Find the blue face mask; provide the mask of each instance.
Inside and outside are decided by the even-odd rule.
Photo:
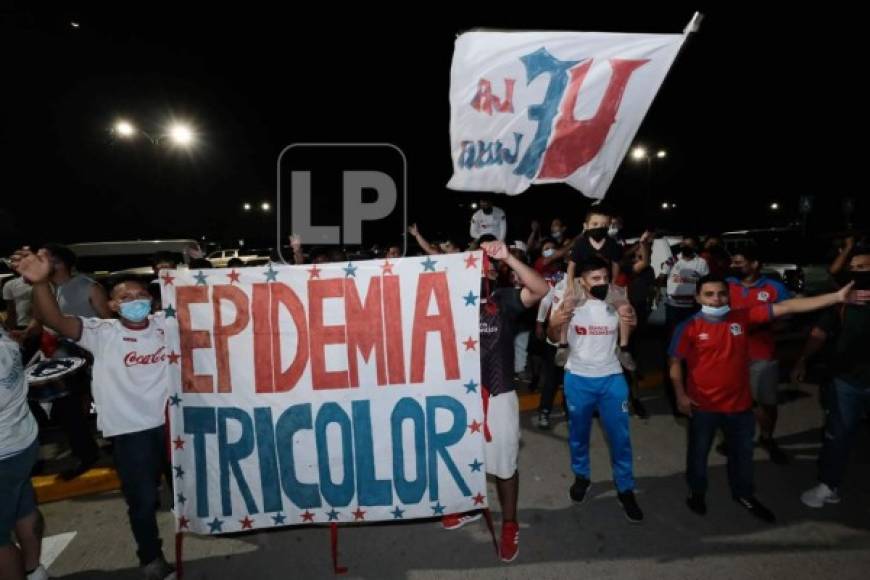
[[[151,311],[151,301],[147,299],[139,299],[120,303],[120,313],[123,318],[131,322],[137,323],[145,320]]]
[[[703,314],[708,316],[720,318],[726,316],[730,311],[730,306],[728,305],[717,307],[702,305],[701,310]]]

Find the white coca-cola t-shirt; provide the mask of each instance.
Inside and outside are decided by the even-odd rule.
[[[105,437],[109,437],[142,431],[163,425],[165,404],[168,396],[168,355],[164,339],[165,317],[160,313],[149,317],[149,326],[141,330],[129,329],[116,319],[82,318],[82,335],[78,344],[92,353],[94,358],[92,385],[92,393],[97,408],[98,426]]]

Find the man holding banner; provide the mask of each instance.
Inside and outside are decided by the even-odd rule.
[[[519,481],[517,467],[520,437],[519,416],[519,404],[513,381],[515,325],[519,316],[542,299],[550,289],[547,282],[533,269],[510,253],[503,242],[483,242],[481,247],[491,259],[500,261],[512,269],[519,279],[520,287],[491,289],[488,277],[483,279],[480,310],[481,378],[485,415],[484,427],[486,440],[485,451],[486,473],[494,475],[502,511],[502,530],[498,553],[503,562],[511,562],[518,556],[519,529],[517,521],[517,510]],[[454,514],[444,517],[442,524],[447,529],[456,529],[480,518],[480,512],[473,514]]]

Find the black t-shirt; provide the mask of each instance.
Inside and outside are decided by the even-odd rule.
[[[870,306],[843,305],[830,308],[823,312],[816,325],[827,334],[827,352],[829,365],[833,375],[857,387],[870,388]]]
[[[628,288],[628,294],[629,300],[633,307],[638,311],[642,310],[647,311],[650,309],[650,299],[655,283],[655,274],[653,268],[648,266],[639,273],[631,273]]]
[[[608,236],[600,250],[592,246],[588,237],[584,235],[579,237],[572,248],[571,259],[577,264],[591,257],[600,257],[610,263],[617,263],[621,260],[623,253],[623,249],[616,240]]]
[[[527,310],[520,299],[520,289],[512,288],[499,288],[494,291],[480,309],[481,376],[482,385],[487,388],[492,396],[515,390],[513,382],[514,360],[514,342],[518,317]]]

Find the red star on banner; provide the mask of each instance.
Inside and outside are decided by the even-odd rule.
[[[249,518],[249,516],[246,516],[243,520],[239,520],[242,526],[242,529],[253,529],[252,525],[253,525],[254,521]]]
[[[389,274],[392,275],[394,274],[392,270],[393,266],[394,265],[389,262],[387,259],[381,267],[383,271],[381,275],[385,275]]]
[[[170,364],[178,364],[178,360],[180,359],[180,355],[176,353],[173,351],[167,355]]]
[[[362,510],[358,506],[357,510],[352,512],[355,518],[355,521],[364,520],[364,516],[366,512]]]
[[[309,279],[320,278],[320,271],[321,271],[317,266],[316,264],[311,267],[313,268],[308,269],[309,275]]]
[[[168,271],[160,278],[162,279],[165,286],[172,285],[175,278],[169,275]]]
[[[190,520],[184,516],[181,516],[178,521],[178,525],[179,529],[189,529],[189,522]]]
[[[479,493],[473,498],[475,506],[476,505],[482,505],[485,499],[485,495],[484,497],[481,493]]]
[[[177,450],[182,450],[184,449],[185,441],[179,436],[173,441],[174,447]]]
[[[303,522],[309,522],[313,523],[314,521],[314,516],[315,514],[310,512],[307,510],[302,514],[301,515]]]
[[[471,337],[470,336],[467,340],[462,343],[466,347],[466,351],[473,350],[475,350],[478,341],[476,341]]]
[[[465,259],[466,269],[471,268],[476,268],[477,266],[477,258],[472,254],[471,254],[466,258]]]
[[[471,433],[480,432],[480,428],[482,427],[482,424],[477,422],[476,419],[468,426],[469,428]]]
[[[234,283],[239,283],[239,278],[240,274],[234,270],[233,269],[230,273],[226,274],[227,276],[230,280],[231,284]]]

